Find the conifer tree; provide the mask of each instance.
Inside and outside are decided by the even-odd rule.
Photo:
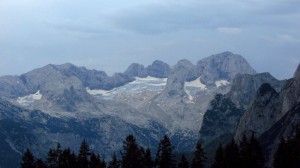
[[[148,147],[145,152],[143,156],[143,167],[146,168],[152,168],[154,165],[154,163],[151,156],[151,151],[149,147]]]
[[[159,168],[173,168],[175,167],[173,151],[173,147],[170,140],[168,136],[165,135],[163,139],[160,141],[157,152],[156,157],[156,163],[158,167]]]
[[[61,161],[60,157],[62,152],[61,146],[60,143],[57,143],[56,149],[50,149],[48,153],[48,155],[47,162],[49,167],[52,168],[57,168],[62,167],[61,164],[62,164]]]
[[[225,157],[224,150],[222,146],[222,144],[220,144],[216,152],[214,160],[212,165],[211,168],[224,168],[224,167],[225,163],[224,165]]]
[[[56,150],[50,149],[48,153],[47,162],[47,166],[48,164],[49,168],[57,168],[58,167],[57,162],[58,156],[57,156],[55,151]]]
[[[241,162],[240,159],[239,148],[234,139],[233,139],[226,145],[225,150],[224,157],[225,155],[224,162],[224,168],[240,168],[241,164],[240,166]]]
[[[68,149],[64,149],[61,154],[59,158],[60,162],[60,166],[59,167],[63,168],[67,167],[68,168],[74,167],[78,167],[78,165],[76,159],[77,156],[73,153],[75,152],[71,152],[70,148],[66,148]]]
[[[288,147],[286,140],[283,138],[282,138],[280,143],[278,144],[278,148],[274,156],[273,167],[276,168],[282,168],[291,167],[289,158],[288,157],[288,150],[289,152],[287,145]]]
[[[177,168],[189,168],[189,164],[184,154],[182,154],[180,162],[178,164]]]
[[[192,162],[192,166],[190,167],[195,168],[204,168],[204,165],[207,159],[206,154],[204,151],[204,149],[203,149],[201,144],[199,143],[197,143],[196,148],[194,152],[194,156]]]
[[[81,144],[78,156],[78,164],[79,164],[81,168],[88,168],[89,164],[88,166],[89,162],[89,157],[91,154],[88,143],[87,143],[85,139],[84,139]]]
[[[293,168],[299,168],[300,162],[300,131],[297,127],[296,130],[296,135],[287,140],[282,139],[280,145],[279,143],[278,148],[275,154],[273,164],[274,168],[280,168],[284,167]]]
[[[43,161],[42,159],[37,159],[35,163],[35,167],[33,168],[47,168],[47,166]]]
[[[124,155],[123,153],[122,160],[122,167],[125,168],[133,168],[142,167],[142,154],[141,150],[139,146],[136,142],[136,140],[134,136],[133,135],[129,135],[123,143]]]
[[[249,164],[249,159],[248,161],[249,156],[247,155],[249,155],[248,150],[249,141],[246,135],[244,134],[243,133],[242,140],[241,138],[239,146],[240,150],[240,154],[241,168],[245,168],[246,167],[244,166]]]
[[[89,166],[90,164],[89,168],[106,168],[106,164],[105,162],[101,160],[101,158],[99,154],[92,153],[90,158],[90,162]]]
[[[120,168],[121,167],[120,162],[119,162],[115,153],[113,153],[112,158],[113,159],[109,162],[108,167],[109,168]]]
[[[35,159],[31,151],[27,148],[25,152],[22,157],[22,162],[21,160],[20,167],[23,168],[33,168],[35,164]]]
[[[259,141],[255,137],[253,132],[250,140],[247,139],[245,135],[244,135],[242,140],[240,144],[240,149],[241,163],[241,167],[244,168],[263,168],[265,167],[264,163],[265,164],[264,156]]]

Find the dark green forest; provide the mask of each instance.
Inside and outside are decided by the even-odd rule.
[[[155,168],[236,168],[266,168],[266,163],[263,151],[257,138],[253,135],[250,137],[243,136],[241,140],[237,142],[233,139],[227,144],[223,146],[221,143],[215,153],[215,156],[212,164],[208,165],[205,151],[200,143],[197,144],[193,153],[192,158],[188,159],[185,154],[181,154],[178,160],[174,153],[172,143],[168,136],[163,137],[158,145],[155,156],[152,154],[150,148],[144,148],[138,144],[136,138],[132,135],[127,136],[123,143],[123,149],[118,156],[115,151],[111,156],[111,160],[107,162],[102,159],[99,154],[97,154],[91,151],[88,144],[85,139],[82,141],[78,153],[76,153],[69,148],[63,149],[59,143],[57,145],[55,149],[50,149],[47,154],[47,158],[43,159],[35,157],[29,148],[24,153],[20,165],[21,168]],[[300,162],[300,131],[296,135],[288,139],[282,139],[274,155],[273,164],[273,168],[299,168]]]

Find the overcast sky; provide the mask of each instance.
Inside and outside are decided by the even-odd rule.
[[[89,0],[0,0],[0,75],[10,75],[21,74],[33,69],[50,63],[55,64],[71,63],[93,69],[104,70],[109,74],[116,72],[122,72],[133,62],[140,63],[146,66],[158,59],[173,65],[180,59],[187,59],[195,63],[204,57],[226,51],[243,55],[258,73],[267,71],[279,79],[291,78],[300,60],[300,0],[294,0],[216,0],[212,1],[202,0]]]

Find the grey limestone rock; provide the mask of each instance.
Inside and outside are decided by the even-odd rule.
[[[140,64],[134,63],[130,65],[124,73],[125,74],[131,77],[147,77],[148,75],[147,69],[142,65]]]
[[[149,76],[160,78],[164,78],[168,77],[169,74],[171,70],[171,67],[167,64],[161,61],[157,60],[155,61],[150,65],[146,67],[147,71],[147,72]]]
[[[255,74],[256,72],[242,56],[234,54],[230,52],[224,52],[219,54],[218,54],[207,57],[199,61],[196,66],[197,72],[201,77],[201,81],[206,84],[209,85],[213,85],[216,80],[223,79],[227,79],[231,80],[238,74]]]
[[[278,86],[282,86],[282,81],[277,80],[267,73],[261,73],[263,74],[249,75],[237,75],[233,82],[230,92],[224,95],[219,95],[214,98],[211,102],[203,118],[203,122],[202,126],[200,130],[200,140],[203,144],[213,148],[217,148],[218,144],[227,142],[230,138],[234,137],[239,125],[240,119],[244,114],[251,101],[255,96],[256,92],[262,84],[266,83],[270,83],[272,87]],[[219,126],[221,122],[224,126]]]

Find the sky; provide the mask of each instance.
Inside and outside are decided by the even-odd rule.
[[[269,72],[278,79],[286,79],[292,77],[300,60],[300,0],[274,0],[270,1],[258,0],[218,0],[210,1],[204,0],[107,0],[4,0],[0,0],[0,75],[19,75],[36,68],[50,64],[72,63],[79,66],[84,66],[90,69],[104,70],[110,75],[116,72],[123,72],[132,63],[139,63],[147,66],[155,60],[161,60],[171,65],[182,59],[188,59],[194,64],[202,58],[225,51],[229,51],[243,56],[257,72]]]

